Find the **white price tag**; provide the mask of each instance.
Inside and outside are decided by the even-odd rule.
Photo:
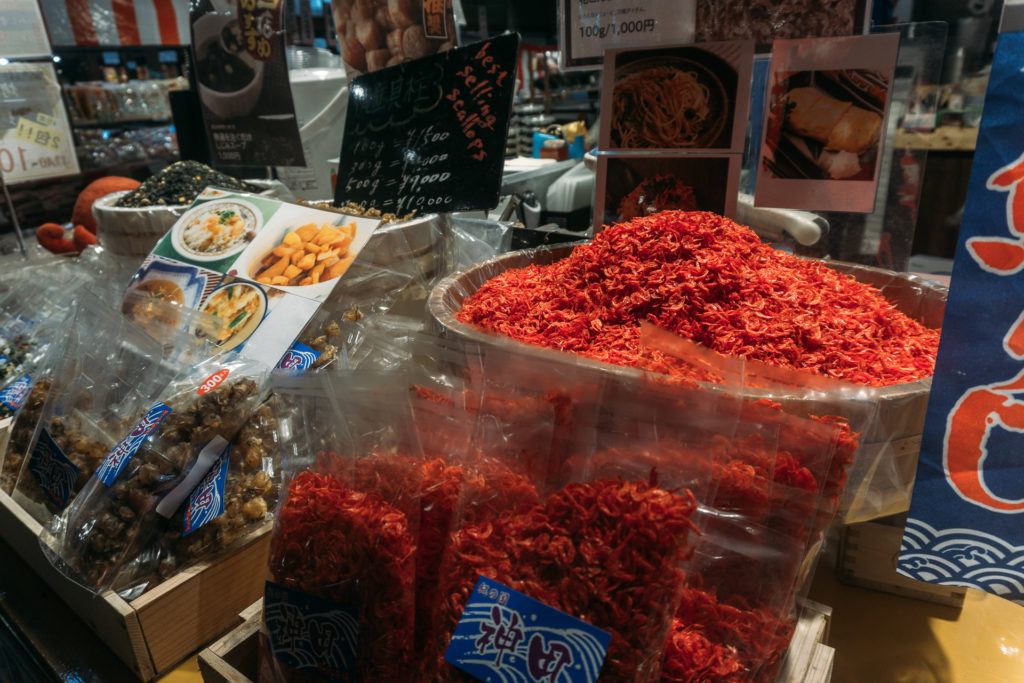
[[[560,44],[563,68],[601,68],[604,49],[651,47],[692,42],[694,37],[696,9],[695,0],[562,0],[560,10]]]

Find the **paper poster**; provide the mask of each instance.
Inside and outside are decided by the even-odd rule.
[[[17,63],[0,66],[0,171],[8,184],[76,174],[80,171],[73,144],[73,140],[55,71],[52,63]]]
[[[0,0],[0,57],[14,58],[43,57],[50,58],[51,51],[46,29],[38,2],[22,0]]]
[[[865,213],[873,212],[900,35],[892,33],[856,37],[774,41],[760,159],[757,171],[755,205],[766,207]]]
[[[695,0],[604,0],[597,2],[590,0],[560,0],[559,44],[563,68],[601,68],[605,50],[692,42],[694,37]]]
[[[352,81],[335,193],[335,206],[352,202],[395,214],[490,209],[498,204],[517,67],[518,34],[505,35],[359,77]]]
[[[597,172],[597,194],[595,206],[595,231],[605,226],[664,210],[710,211],[728,216],[735,216],[741,161],[741,155],[660,154],[656,156],[646,155],[615,154],[599,156]]]
[[[305,166],[304,155],[288,77],[283,24],[283,0],[200,0],[192,4],[191,21],[193,63],[208,140],[215,165],[234,166]]]
[[[602,151],[627,150],[714,150],[742,152],[747,126],[754,44],[748,41],[665,47],[641,50],[608,50],[605,57],[600,111],[611,113],[608,123],[602,126],[599,147]]]
[[[129,315],[144,314],[147,297],[160,298],[208,314],[196,322],[192,333],[207,337],[223,351],[237,350],[240,355],[274,367],[365,246],[380,221],[313,209],[256,196],[207,188],[158,243],[129,284],[125,302]]]
[[[336,33],[341,49],[341,54],[350,78],[360,74],[378,71],[384,68],[449,50],[457,45],[457,39],[452,0],[333,0],[332,7]]]
[[[898,570],[906,576],[931,583],[972,586],[1024,604],[1024,462],[1021,458],[1024,434],[1024,290],[1021,286],[1024,267],[1024,120],[1024,32],[1002,33],[997,42],[959,237],[934,378],[927,411],[913,496],[899,557]]]

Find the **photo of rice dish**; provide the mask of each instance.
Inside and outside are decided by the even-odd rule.
[[[257,287],[247,284],[234,284],[220,287],[212,293],[202,308],[203,312],[212,315],[217,324],[213,334],[214,343],[226,350],[233,348],[246,340],[259,325],[266,310],[266,296]]]
[[[225,255],[229,252],[245,246],[255,235],[256,220],[253,211],[246,206],[233,202],[217,203],[198,213],[181,228],[180,238],[181,246],[188,251],[198,255],[207,256]]]

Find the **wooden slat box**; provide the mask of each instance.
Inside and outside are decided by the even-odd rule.
[[[240,625],[200,653],[198,660],[204,683],[252,683],[256,682],[259,663],[259,634],[262,616],[262,599],[252,605],[239,615]],[[835,650],[822,643],[827,637],[831,608],[805,599],[799,606],[799,621],[789,648],[785,665],[776,683],[830,683]]]
[[[897,595],[954,607],[962,607],[967,588],[963,587],[932,584],[916,581],[898,573],[896,567],[903,531],[905,514],[843,527],[837,569],[839,580],[845,583]]]
[[[54,569],[41,550],[38,538],[42,530],[39,524],[6,494],[0,491],[0,535],[70,608],[144,681],[149,681],[173,668],[177,663],[240,623],[239,612],[262,596],[269,545],[270,523],[252,533],[238,549],[214,562],[198,564],[153,587],[129,603],[110,591],[96,595],[68,579]]]

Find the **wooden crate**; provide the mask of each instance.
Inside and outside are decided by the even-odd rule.
[[[203,650],[198,657],[199,667],[204,683],[252,683],[256,682],[259,663],[259,632],[262,615],[262,601],[257,601],[238,616],[242,624]],[[825,644],[832,608],[804,599],[799,606],[799,617],[783,668],[776,683],[830,683],[835,650]]]
[[[134,600],[126,601],[110,591],[96,595],[68,579],[54,569],[41,550],[38,538],[42,530],[39,524],[6,494],[0,491],[0,535],[71,609],[145,682],[164,673],[203,646],[240,623],[239,612],[262,596],[269,548],[269,524],[252,533],[238,549],[214,563],[202,563],[184,571],[148,590]]]
[[[899,515],[843,527],[837,565],[838,578],[844,583],[906,597],[961,608],[967,588],[958,586],[949,586],[920,582],[899,574],[896,569],[902,538],[905,516]]]

